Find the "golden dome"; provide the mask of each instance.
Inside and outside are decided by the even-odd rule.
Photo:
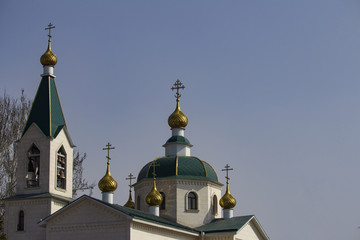
[[[186,127],[188,123],[188,119],[186,115],[180,110],[179,104],[179,100],[177,98],[177,105],[175,111],[169,116],[168,121],[169,126],[173,129],[174,128],[184,128]]]
[[[161,205],[163,199],[161,194],[158,191],[156,187],[155,180],[154,178],[153,183],[153,187],[151,191],[147,194],[146,199],[147,204],[151,206],[160,206],[160,203]]]
[[[135,204],[132,199],[131,192],[130,190],[129,192],[129,198],[127,202],[125,203],[124,207],[126,207],[130,208],[135,209]]]
[[[227,184],[226,191],[222,198],[220,200],[220,206],[224,209],[233,209],[236,205],[236,200],[230,193],[228,183]]]
[[[46,52],[41,56],[40,61],[43,66],[53,66],[57,63],[57,59],[56,55],[52,52],[51,47],[51,43],[49,40],[48,47],[48,48]]]
[[[107,168],[105,176],[99,181],[98,185],[99,189],[103,192],[113,192],[115,191],[117,187],[117,183],[115,179],[111,176],[110,172],[109,161],[107,164]]]

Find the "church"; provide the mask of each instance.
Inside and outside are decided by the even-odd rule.
[[[51,48],[51,29],[55,27],[49,23],[49,33],[48,48],[40,59],[43,69],[39,86],[21,138],[16,145],[18,153],[16,157],[17,165],[16,173],[17,183],[15,195],[5,199],[5,217],[4,226],[7,239],[12,240],[22,239],[33,240],[98,239],[121,239],[128,240],[143,239],[164,240],[168,239],[235,240],[265,240],[269,238],[254,215],[242,216],[233,216],[233,210],[237,204],[229,189],[229,176],[230,166],[225,165],[226,177],[225,193],[221,194],[223,187],[214,168],[210,164],[190,154],[192,145],[185,135],[185,128],[188,123],[188,118],[180,109],[180,91],[185,87],[178,79],[171,89],[175,90],[176,104],[175,111],[168,117],[168,123],[171,129],[171,135],[164,145],[165,155],[143,164],[133,185],[131,181],[136,178],[129,174],[130,185],[129,199],[124,206],[114,204],[113,195],[117,187],[117,183],[110,173],[110,151],[112,147],[110,143],[106,146],[108,160],[104,177],[99,180],[98,186],[102,193],[102,200],[85,195],[73,200],[72,190],[73,164],[73,151],[74,145],[67,129],[55,82],[54,67],[58,60]]]

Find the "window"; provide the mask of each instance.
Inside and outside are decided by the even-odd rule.
[[[39,185],[40,164],[40,152],[38,148],[34,145],[33,144],[30,150],[29,150],[27,154],[28,162],[26,178],[27,187],[31,188],[32,187],[38,187]]]
[[[217,215],[218,211],[218,204],[217,197],[215,194],[213,197],[213,201],[212,205],[213,203],[212,210],[214,215]]]
[[[17,231],[24,231],[24,212],[22,209],[19,213],[18,225],[17,226]]]
[[[63,189],[67,188],[66,187],[66,153],[63,147],[61,147],[58,152],[57,155],[57,187]]]
[[[160,210],[165,210],[165,194],[162,192],[159,193],[161,194],[163,199],[162,198],[162,202],[160,206]]]
[[[140,210],[140,200],[141,200],[140,196],[138,196],[136,202],[137,209]]]
[[[196,210],[197,208],[197,197],[195,193],[193,192],[189,192],[188,195],[188,210]]]

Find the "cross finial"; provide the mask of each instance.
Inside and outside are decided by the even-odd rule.
[[[226,171],[226,177],[224,177],[228,180],[226,182],[228,185],[228,181],[230,178],[228,176],[228,172],[234,169],[229,167],[231,166],[229,166],[227,163],[224,170],[223,168],[222,171]]]
[[[102,149],[105,150],[107,150],[107,154],[106,158],[107,158],[109,164],[110,159],[111,161],[110,154],[110,150],[115,149],[115,147],[110,147],[113,146],[109,143],[105,146],[107,147]]]
[[[176,81],[171,89],[171,90],[175,90],[176,88],[176,94],[174,95],[177,100],[178,102],[181,95],[179,92],[179,89],[184,89],[185,87],[179,79],[176,80],[178,81]]]
[[[135,178],[131,172],[126,179],[127,180],[129,180],[130,185],[129,183],[130,190],[131,192],[132,184],[132,180],[135,179],[136,179],[136,176]]]
[[[47,41],[51,42],[51,36],[52,38],[51,33],[51,29],[55,28],[55,26],[53,24],[49,23],[48,28],[45,28],[45,30],[49,30],[49,35],[48,33],[49,40]]]
[[[153,173],[152,171],[153,178],[154,180],[156,176],[155,167],[160,166],[159,164],[156,164],[156,160],[154,160],[150,165],[150,167],[153,167]]]

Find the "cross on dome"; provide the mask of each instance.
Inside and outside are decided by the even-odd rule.
[[[51,33],[51,29],[55,28],[55,26],[53,24],[49,23],[48,28],[45,28],[45,30],[49,30],[49,35],[48,33],[49,40],[47,41],[51,42],[51,36],[52,38]]]
[[[154,160],[150,165],[150,167],[153,167],[153,173],[152,171],[153,177],[154,180],[156,176],[155,167],[160,166],[160,164],[156,164],[156,160]]]
[[[109,160],[111,160],[110,155],[110,150],[115,149],[115,147],[110,147],[113,146],[109,143],[105,146],[107,147],[102,149],[105,150],[107,150],[107,156],[106,157],[109,163]]]
[[[171,90],[175,90],[176,88],[176,94],[174,95],[177,100],[178,102],[181,95],[179,92],[179,89],[184,89],[185,87],[179,79],[176,80],[178,81],[176,81],[171,89]]]
[[[224,170],[223,168],[222,171],[226,171],[226,177],[225,177],[227,180],[227,184],[229,179],[230,181],[230,178],[228,176],[228,172],[234,169],[229,167],[231,166],[229,166],[227,163]]]
[[[136,177],[134,177],[134,176],[131,172],[126,179],[127,180],[129,180],[129,186],[131,191],[132,184],[133,183],[131,183],[133,179],[136,179]]]

